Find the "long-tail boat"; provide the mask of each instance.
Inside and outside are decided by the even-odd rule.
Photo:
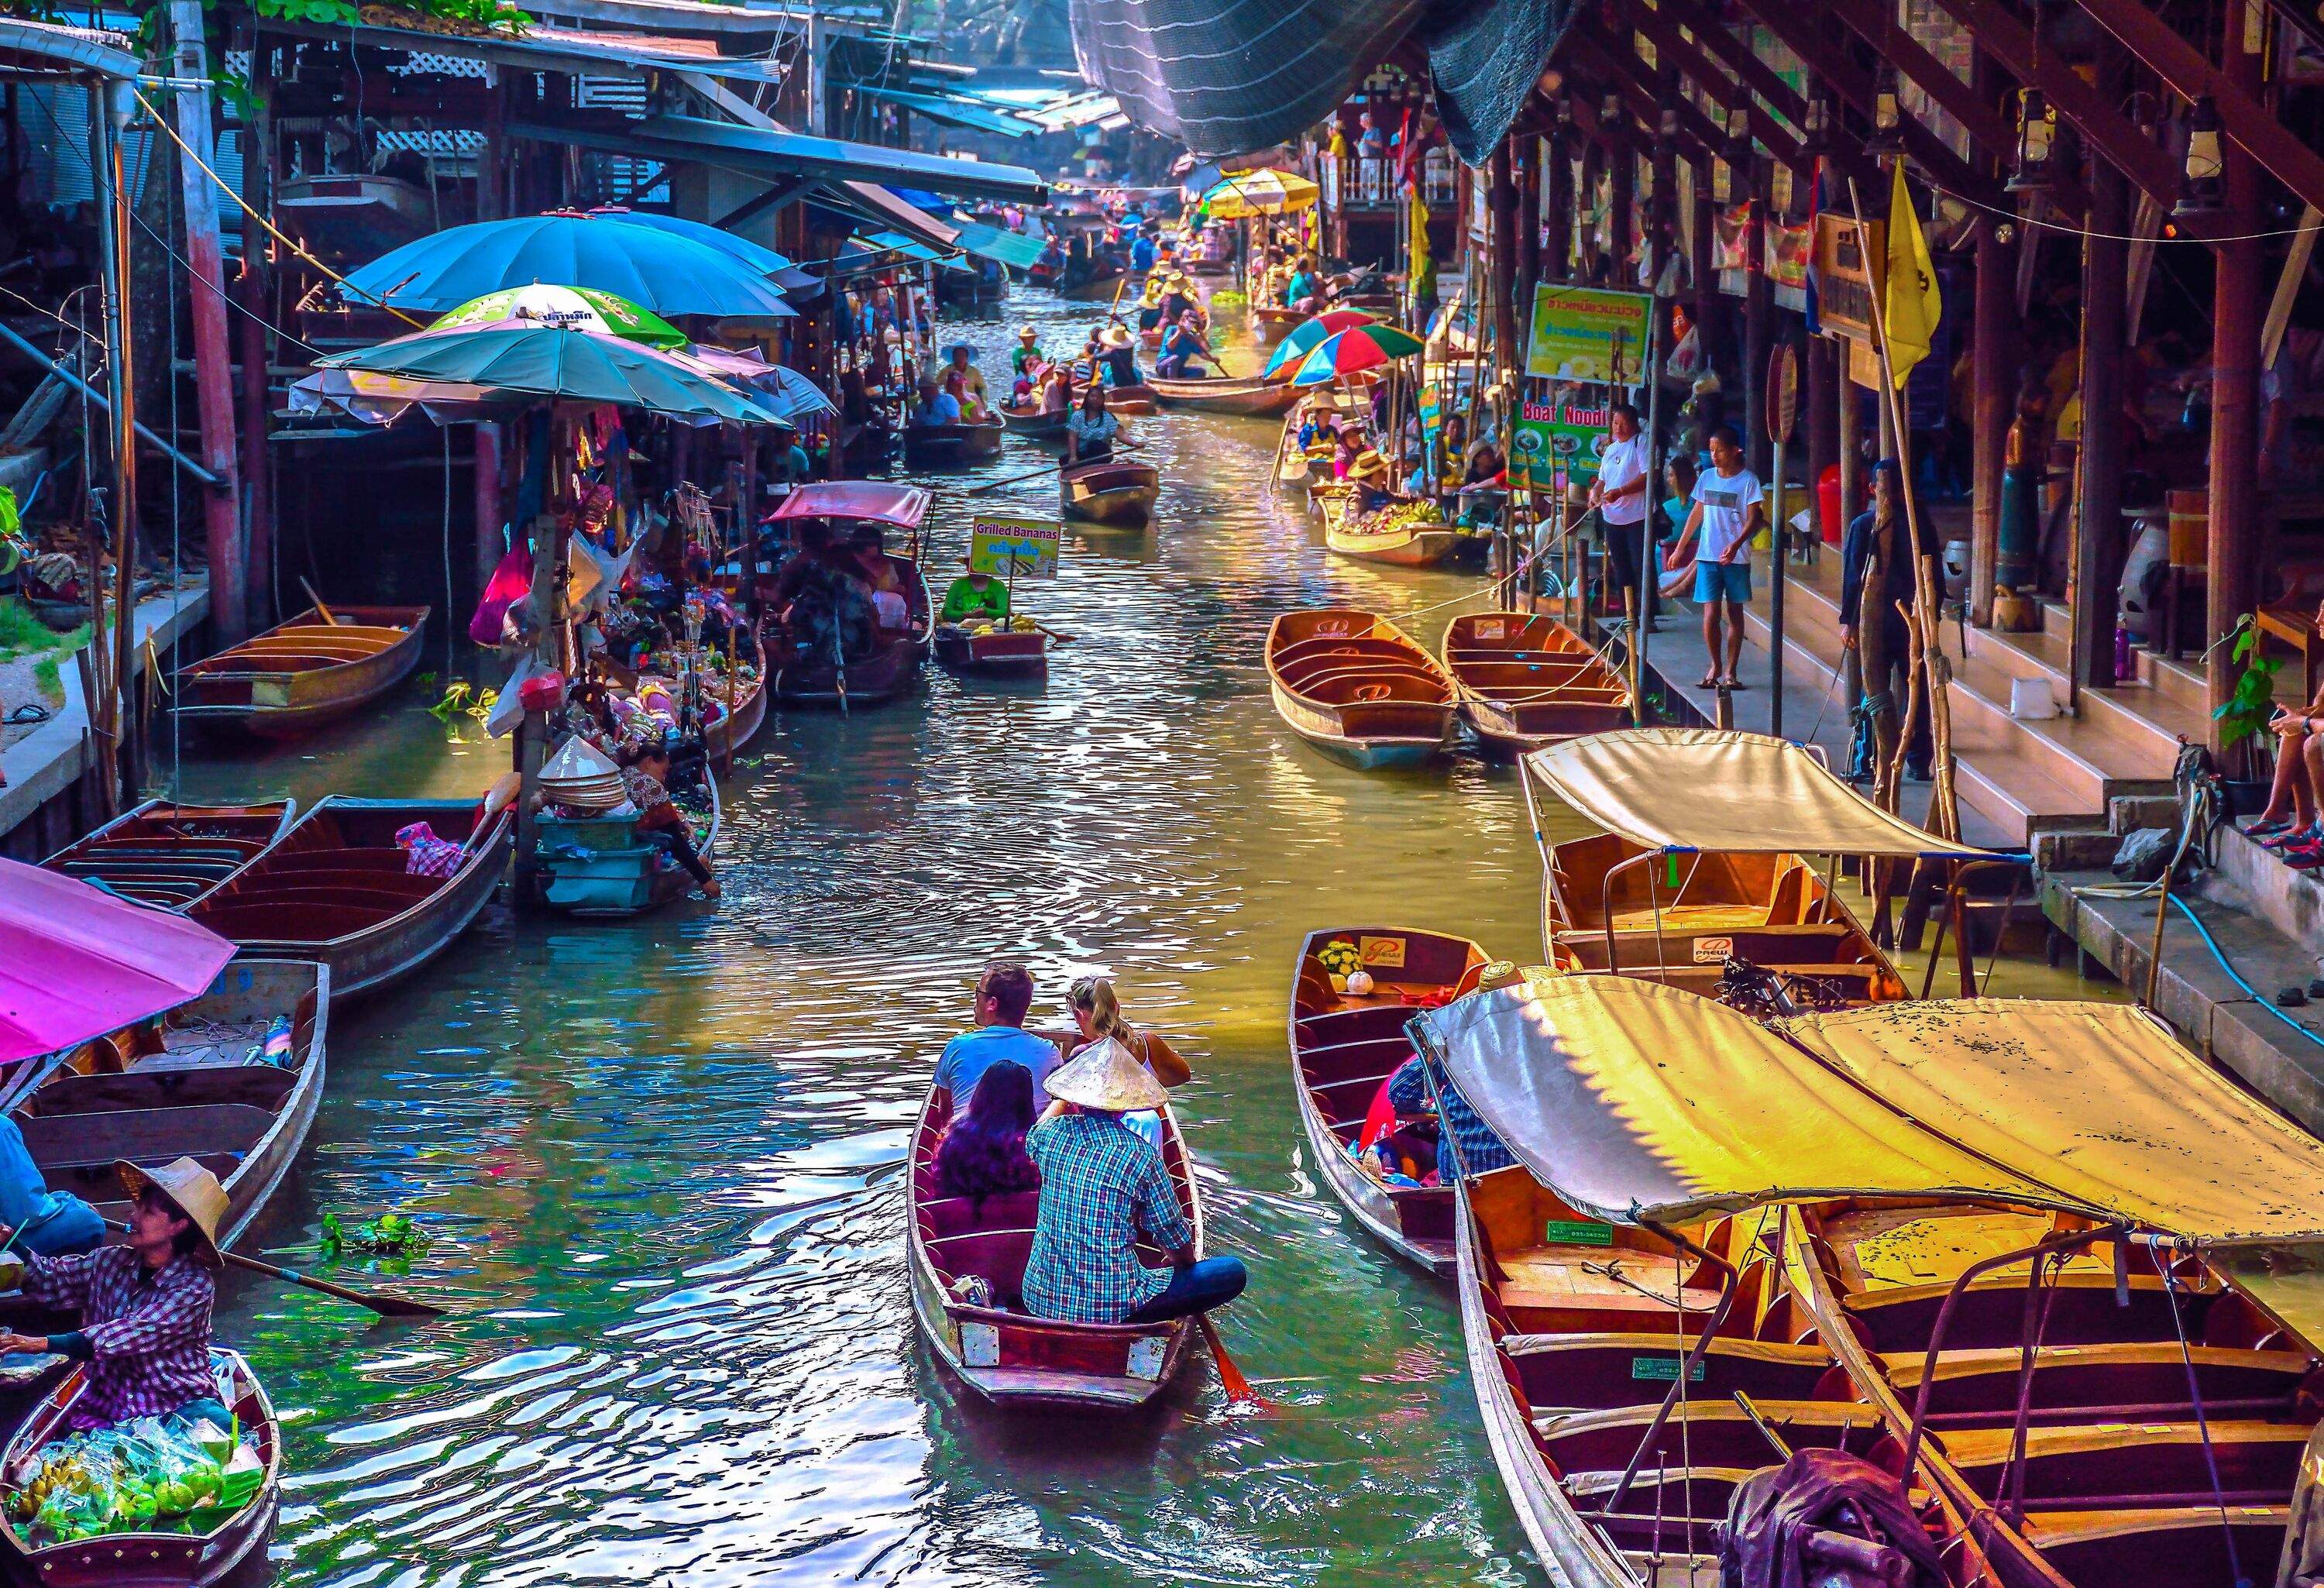
[[[1001,418],[1008,432],[1028,440],[1063,443],[1072,410],[1048,411],[1035,402],[1022,407],[1008,402],[995,404],[995,411]]]
[[[429,606],[362,606],[310,609],[281,624],[179,671],[173,683],[180,717],[276,740],[295,737],[363,709],[400,685],[418,663]]]
[[[484,801],[327,797],[308,811],[257,863],[190,909],[191,918],[235,943],[242,957],[317,960],[331,967],[333,992],[343,1000],[377,991],[424,967],[474,923],[499,884],[511,852],[514,823],[505,782]],[[438,838],[462,845],[457,868],[448,876],[411,874],[395,835],[416,823],[426,823]]]
[[[1362,1228],[1395,1255],[1428,1273],[1443,1275],[1453,1268],[1453,1193],[1449,1177],[1437,1184],[1395,1185],[1365,1167],[1359,1154],[1376,1096],[1414,1052],[1404,1026],[1417,1013],[1471,990],[1489,961],[1482,948],[1467,939],[1404,928],[1356,928],[1314,932],[1302,943],[1290,1006],[1288,1039],[1295,1094],[1319,1175]],[[1348,944],[1369,983],[1362,992],[1318,957],[1327,946]]]
[[[1275,706],[1283,720],[1307,742],[1331,756],[1364,770],[1420,762],[1441,753],[1450,741],[1456,707],[1452,680],[1436,661],[1393,624],[1371,613],[1342,607],[1279,614],[1271,625],[1264,650]]]
[[[1001,1407],[1055,1407],[1130,1411],[1150,1401],[1182,1368],[1195,1325],[1186,1317],[1148,1325],[1098,1325],[1041,1319],[1024,1311],[1020,1288],[1034,1235],[1040,1193],[1033,1190],[977,1199],[938,1196],[934,1155],[949,1119],[948,1107],[932,1092],[915,1126],[907,1187],[906,1225],[912,1305],[920,1330],[946,1368],[982,1399]],[[1167,1104],[1160,1109],[1163,1158],[1199,1258],[1206,1251],[1204,1219],[1185,1145]],[[962,1281],[981,1278],[988,1293],[980,1304],[962,1295]],[[1158,1266],[1163,1254],[1148,1249],[1141,1253],[1149,1266]]]
[[[243,1504],[221,1516],[198,1510],[180,1526],[120,1524],[122,1530],[63,1542],[30,1531],[26,1524],[0,1523],[0,1570],[13,1579],[52,1588],[208,1588],[231,1579],[254,1556],[263,1558],[280,1510],[282,1453],[280,1425],[271,1400],[246,1361],[238,1353],[212,1346],[210,1369],[220,1386],[237,1436],[248,1436],[262,1466],[256,1488]],[[0,1451],[0,1469],[14,1473],[39,1464],[39,1452],[68,1432],[75,1407],[88,1390],[88,1369],[78,1366],[26,1416]]]
[[[1430,567],[1443,562],[1460,551],[1468,537],[1443,521],[1396,520],[1392,511],[1417,500],[1396,495],[1388,507],[1369,514],[1356,511],[1356,487],[1344,482],[1310,485],[1310,497],[1323,513],[1326,546],[1332,552],[1352,559],[1403,568]]]
[[[1820,1582],[2028,1588],[2220,1588],[2270,1579],[2317,1455],[2313,1373],[2323,1353],[2324,1149],[2123,1004],[1975,1000],[1888,1005],[1763,1023],[1681,990],[1618,977],[1545,974],[1418,1018],[1414,1035],[1519,1161],[1459,1182],[1457,1281],[1472,1384],[1500,1475],[1531,1543],[1557,1582],[1590,1588],[1720,1582],[1718,1526],[1765,1514],[1821,1482],[1848,1502],[1799,1517],[1794,1541]]]
[[[328,1011],[333,990],[328,966],[305,960],[235,960],[225,967],[207,992],[187,1003],[18,1069],[0,1090],[0,1107],[14,1121],[50,1188],[74,1192],[112,1219],[124,1218],[127,1204],[114,1166],[123,1159],[152,1168],[190,1155],[218,1177],[229,1199],[218,1242],[228,1246],[245,1229],[283,1178],[309,1132],[324,1089]],[[271,1056],[263,1050],[278,1018],[289,1021],[288,1041]]]
[[[144,905],[182,912],[240,874],[269,849],[290,826],[296,808],[291,799],[281,799],[231,806],[189,805],[156,798],[131,809],[45,860],[42,864]]]
[[[908,425],[903,431],[904,454],[908,466],[915,467],[955,466],[1000,453],[1007,427],[998,416],[980,423],[962,422],[942,425]]]
[[[1286,382],[1270,382],[1255,378],[1211,378],[1172,380],[1155,377],[1148,383],[1164,406],[1234,416],[1262,417],[1283,413],[1299,400],[1300,391]]]
[[[906,596],[907,627],[880,632],[870,653],[856,658],[807,653],[785,635],[775,672],[776,698],[787,704],[832,706],[844,709],[886,702],[915,688],[932,647],[933,605],[917,558],[919,534],[931,499],[924,489],[866,481],[815,482],[797,488],[773,516],[783,522],[825,519],[837,528],[858,523],[908,531],[911,537],[909,555],[882,549]]]
[[[1462,714],[1487,753],[1501,759],[1579,735],[1627,726],[1631,716],[1631,692],[1618,674],[1582,639],[1560,622],[1545,615],[1504,611],[1463,614],[1451,620],[1440,646],[1440,654],[1458,689]]]
[[[1125,526],[1144,526],[1149,522],[1159,494],[1160,474],[1153,466],[1126,459],[1106,459],[1065,466],[1060,473],[1060,508],[1065,517],[1079,520]]]

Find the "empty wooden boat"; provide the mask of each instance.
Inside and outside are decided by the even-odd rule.
[[[1157,411],[1158,394],[1151,382],[1129,385],[1109,386],[1107,390],[1107,409],[1118,417],[1134,417],[1150,415]]]
[[[189,805],[156,799],[137,807],[46,859],[43,865],[144,905],[181,911],[204,899],[250,866],[290,827],[296,806],[283,799],[237,806]]]
[[[829,706],[844,709],[885,703],[917,687],[932,644],[933,605],[917,557],[886,549],[881,553],[893,571],[906,603],[906,627],[877,632],[869,652],[851,657],[808,651],[801,639],[785,634],[776,643],[774,688],[778,699],[788,705]],[[827,520],[842,534],[869,525],[883,535],[890,528],[908,531],[915,554],[930,498],[922,488],[855,480],[816,482],[797,488],[773,516],[779,521]]]
[[[1250,309],[1249,317],[1254,338],[1262,346],[1271,346],[1281,341],[1293,328],[1311,317],[1299,310],[1282,307],[1253,303]]]
[[[1413,1016],[1473,988],[1489,958],[1476,943],[1439,934],[1399,928],[1360,928],[1317,931],[1305,939],[1296,970],[1288,1035],[1295,1094],[1320,1177],[1363,1228],[1398,1258],[1431,1274],[1447,1274],[1454,1265],[1453,1194],[1449,1178],[1410,1186],[1390,1183],[1363,1152],[1369,1114],[1382,1086],[1415,1053],[1403,1028]],[[1328,946],[1348,944],[1371,985],[1359,993],[1318,957]]]
[[[1273,621],[1266,643],[1266,660],[1277,713],[1300,736],[1327,754],[1364,770],[1423,762],[1443,752],[1450,739],[1456,708],[1452,680],[1437,662],[1394,625],[1370,613],[1351,609],[1323,609],[1281,614]]]
[[[501,881],[512,846],[514,817],[503,800],[486,815],[478,801],[362,799],[331,795],[309,810],[258,863],[190,909],[191,918],[237,944],[242,957],[315,959],[331,966],[333,990],[342,1000],[383,988],[424,966],[475,922]],[[445,877],[410,874],[396,833],[422,822],[439,838],[464,846],[457,870]]]
[[[1047,632],[1040,629],[1020,630],[1004,626],[974,629],[954,624],[940,624],[935,631],[934,653],[938,663],[949,670],[967,676],[1004,677],[1031,677],[1046,674],[1050,641]]]
[[[73,1192],[116,1221],[125,1216],[127,1204],[114,1165],[123,1159],[151,1168],[189,1155],[219,1177],[229,1201],[219,1227],[220,1245],[229,1245],[247,1227],[283,1178],[309,1132],[323,1092],[331,980],[328,967],[310,961],[237,959],[225,968],[207,992],[185,1004],[57,1056],[21,1066],[0,1094],[50,1188]],[[277,1018],[290,1021],[288,1047],[270,1059],[263,1051]]]
[[[1153,466],[1128,460],[1111,459],[1065,467],[1060,475],[1060,506],[1065,518],[1125,526],[1142,526],[1149,523],[1159,492],[1159,473]]]
[[[1356,559],[1404,568],[1433,567],[1459,552],[1468,537],[1441,519],[1428,520],[1396,516],[1397,509],[1407,507],[1418,499],[1394,496],[1386,507],[1366,514],[1358,510],[1357,487],[1344,481],[1310,485],[1310,498],[1323,515],[1326,547],[1336,554]]]
[[[318,607],[179,671],[173,682],[178,714],[184,718],[268,738],[291,738],[361,710],[400,685],[418,664],[429,606],[338,606],[327,616]]]
[[[1198,411],[1248,417],[1262,417],[1283,413],[1299,400],[1300,391],[1286,381],[1270,382],[1259,379],[1220,378],[1170,380],[1156,377],[1149,382],[1162,405]]]
[[[934,1156],[949,1115],[932,1092],[915,1128],[907,1187],[906,1230],[912,1303],[921,1332],[943,1363],[980,1399],[997,1406],[1132,1410],[1152,1399],[1183,1366],[1196,1325],[1185,1318],[1148,1325],[1095,1325],[1037,1318],[1024,1310],[1020,1289],[1035,1233],[1040,1193],[1032,1191],[975,1199],[938,1196]],[[1194,1233],[1196,1258],[1206,1255],[1202,1211],[1182,1135],[1167,1103],[1161,1110],[1163,1157],[1182,1212]],[[957,1289],[972,1275],[982,1279],[989,1291],[985,1305],[972,1305]],[[1144,1251],[1148,1266],[1161,1266],[1160,1251]]]
[[[1497,611],[1458,615],[1448,625],[1439,652],[1458,689],[1462,715],[1488,754],[1505,758],[1572,737],[1629,725],[1632,695],[1622,679],[1592,648],[1562,623],[1544,615]]]
[[[1022,407],[1004,402],[996,405],[995,411],[1001,417],[1008,432],[1028,440],[1063,443],[1072,410],[1047,411],[1036,404]]]
[[[937,467],[956,466],[999,454],[1006,428],[1002,420],[996,417],[981,423],[961,422],[936,426],[908,425],[903,431],[904,452],[908,464],[916,467]]]

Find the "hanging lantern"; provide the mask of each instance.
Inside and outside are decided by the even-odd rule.
[[[1893,64],[1884,62],[1877,69],[1871,130],[1864,143],[1865,152],[1877,160],[1900,155],[1904,152],[1902,112],[1899,101],[1898,75]]]
[[[1829,102],[1820,91],[1811,94],[1805,105],[1801,149],[1803,154],[1812,159],[1830,153],[1831,114]]]
[[[1711,197],[1716,205],[1723,208],[1730,204],[1733,198],[1733,180],[1731,168],[1723,156],[1714,155],[1711,164]]]
[[[2057,124],[2056,112],[2038,88],[2024,88],[2018,92],[2019,108],[2015,155],[2012,172],[2004,188],[2012,192],[2047,192],[2054,184],[2053,155]]]
[[[2175,217],[2189,218],[2217,215],[2224,209],[2224,154],[2221,140],[2222,126],[2215,101],[2208,94],[2195,99],[2188,122],[2188,142],[2184,164],[2184,186],[2173,211]]]

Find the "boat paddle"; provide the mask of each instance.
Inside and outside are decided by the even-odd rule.
[[[365,1293],[223,1250],[218,1254],[228,1264],[360,1305],[385,1317],[432,1318],[446,1316],[444,1308],[385,1293]],[[105,1220],[107,1229],[117,1233],[127,1233],[128,1225],[115,1221]]]
[[[1221,1384],[1231,1405],[1247,1406],[1259,1411],[1273,1410],[1272,1405],[1258,1394],[1230,1355],[1207,1313],[1197,1313],[1195,1319],[1213,1357]]]
[[[304,576],[300,576],[299,582],[301,587],[309,597],[316,610],[328,625],[338,627],[340,621],[331,611]]]

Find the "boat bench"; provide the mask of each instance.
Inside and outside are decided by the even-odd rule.
[[[2305,1351],[2260,1350],[2190,1345],[2185,1352],[2173,1341],[2041,1346],[2032,1379],[2030,1414],[2036,1422],[2089,1417],[2181,1419],[2191,1415],[2188,1370],[2191,1364],[2208,1416],[2290,1417],[2310,1366]],[[1932,1426],[1966,1426],[2014,1417],[2020,1384],[2021,1349],[2011,1347],[1941,1351],[1930,1401]],[[1882,1360],[1891,1382],[1909,1403],[1924,1378],[1925,1351],[1891,1353]]]
[[[1703,944],[1727,939],[1728,951],[1755,965],[1786,968],[1816,966],[1820,974],[1842,974],[1866,963],[1855,958],[1864,942],[1860,935],[1845,923],[1737,928],[1711,926],[1666,928],[1659,936],[1651,928],[1617,928],[1616,937],[1621,967],[1633,970],[1666,962],[1674,971],[1699,965],[1716,974],[1720,959],[1701,960],[1695,957]],[[1605,969],[1607,936],[1602,929],[1572,928],[1554,934],[1556,946],[1572,956],[1581,970]]]
[[[2117,1341],[2159,1342],[2177,1339],[2171,1300],[2154,1274],[2132,1274],[2128,1306],[2117,1308],[2110,1273],[2069,1271],[2053,1280],[2043,1339],[2050,1344],[2082,1344]],[[1950,1287],[1949,1282],[1848,1294],[1840,1298],[1847,1314],[1868,1331],[1872,1350],[1881,1353],[1923,1352]],[[2023,1341],[2025,1284],[2024,1276],[1998,1273],[1974,1279],[1957,1303],[1942,1343],[1947,1349],[2017,1347]],[[2218,1292],[2181,1295],[2177,1306],[2188,1340],[2201,1341],[2205,1316]]]
[[[18,1122],[119,1111],[225,1105],[255,1108],[273,1114],[299,1081],[298,1072],[268,1063],[169,1069],[140,1065],[122,1073],[60,1076],[39,1085],[19,1108]]]
[[[1657,1398],[1685,1353],[1674,1334],[1629,1331],[1563,1334],[1508,1334],[1499,1343],[1515,1365],[1529,1399],[1540,1408],[1603,1409]],[[1688,1390],[1692,1398],[1725,1400],[1739,1390],[1757,1399],[1800,1400],[1817,1398],[1819,1385],[1833,1367],[1833,1358],[1824,1348],[1723,1336],[1714,1339]],[[1695,1331],[1690,1329],[1683,1347],[1692,1347]]]

